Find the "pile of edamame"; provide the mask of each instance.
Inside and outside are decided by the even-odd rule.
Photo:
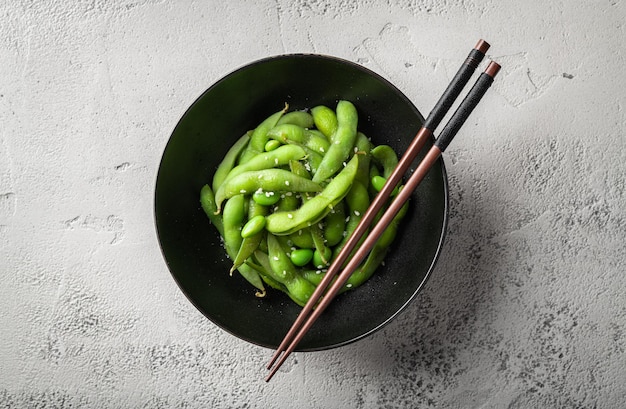
[[[374,146],[368,137],[357,130],[358,116],[355,106],[350,101],[340,100],[334,110],[324,105],[316,106],[307,111],[288,111],[288,106],[270,116],[242,137],[231,147],[214,173],[212,183],[204,186],[200,193],[201,206],[222,238],[225,249],[233,264],[230,272],[238,271],[257,290],[256,296],[266,296],[266,286],[282,291],[301,307],[307,302],[329,266],[361,219],[373,198],[382,187],[398,162],[397,153],[388,145]],[[396,235],[400,221],[407,212],[407,202],[379,239],[366,259],[345,284],[343,291],[355,288],[367,280],[383,261]]]

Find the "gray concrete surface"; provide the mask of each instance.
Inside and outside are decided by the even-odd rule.
[[[626,400],[626,251],[626,95],[626,2],[615,0],[569,1],[407,0],[372,1],[286,0],[246,2],[127,0],[43,1],[4,0],[0,10],[0,408],[311,408],[620,408]],[[442,259],[423,292],[398,319],[371,337],[334,351],[296,354],[270,384],[263,382],[263,367],[271,351],[242,342],[212,325],[181,295],[162,260],[153,226],[153,187],[162,149],[179,116],[205,88],[237,67],[261,57],[292,52],[313,52],[339,56],[375,70],[403,90],[423,112],[428,112],[466,54],[480,37],[492,43],[489,56],[504,66],[495,84],[445,156],[451,187],[451,221]]]

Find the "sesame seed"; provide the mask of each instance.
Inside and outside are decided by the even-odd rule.
[[[277,159],[276,157],[274,161],[275,165],[278,165],[279,163],[278,157]]]
[[[323,147],[321,147],[319,148],[320,152],[324,153],[325,151]]]
[[[361,213],[357,210],[354,211],[355,216],[360,216]]]
[[[287,217],[291,219],[293,218],[293,215],[290,213],[289,214],[288,212]]]
[[[347,288],[351,288],[352,286],[351,282],[350,284],[349,282],[346,286]]]
[[[290,185],[289,181],[285,181],[285,185],[288,186]]]
[[[280,259],[276,256],[275,256],[272,258],[276,261],[277,261]]]
[[[245,189],[241,189],[240,192],[240,193],[245,194],[246,192],[246,190]]]

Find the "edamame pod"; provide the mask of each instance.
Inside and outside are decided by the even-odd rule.
[[[235,165],[239,156],[249,142],[251,131],[245,134],[229,149],[224,158],[216,170],[213,177],[212,186],[214,193],[219,188]]]
[[[291,124],[299,126],[303,128],[310,128],[314,126],[314,122],[313,118],[311,114],[305,111],[293,111],[285,113],[278,121],[276,125],[287,124]]]
[[[333,205],[344,197],[348,192],[354,180],[358,166],[358,159],[355,156],[336,177],[332,179],[324,189],[319,194],[307,201],[298,209],[292,212],[276,212],[267,216],[266,221],[267,221],[266,228],[269,232],[282,235],[292,233],[300,228],[306,227],[321,220],[331,209]]]
[[[256,155],[251,158],[246,162],[233,168],[228,174],[224,181],[225,184],[234,177],[244,172],[261,170],[275,168],[288,164],[292,160],[298,160],[304,158],[306,154],[305,150],[301,147],[297,145],[283,145],[269,152],[263,152]]]
[[[217,206],[215,201],[215,197],[213,192],[209,185],[204,185],[201,191],[200,196],[200,200],[201,206],[205,213],[208,217],[210,221],[217,229],[220,236],[224,236],[224,229],[223,225],[222,216],[217,214]]]
[[[311,109],[311,113],[316,127],[330,140],[333,134],[335,134],[338,124],[337,117],[334,111],[330,108],[326,106],[322,105],[315,107]]]
[[[283,110],[277,112],[272,115],[259,124],[254,130],[251,136],[250,142],[251,152],[258,153],[263,151],[266,143],[269,138],[267,136],[268,131],[274,127],[285,112],[288,108],[287,103],[283,109]]]
[[[337,106],[337,114],[338,126],[334,136],[331,137],[332,142],[319,167],[312,180],[317,183],[321,183],[334,175],[348,159],[353,150],[357,134],[358,115],[355,107],[351,102],[341,100]]]
[[[288,171],[280,169],[266,169],[264,170],[244,172],[229,179],[221,186],[215,194],[215,200],[219,212],[219,210],[223,201],[239,194],[252,194],[258,190],[265,191],[269,191],[314,192],[323,190],[320,185],[305,178],[294,175]]]

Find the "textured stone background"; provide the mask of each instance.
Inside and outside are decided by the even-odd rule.
[[[615,0],[565,1],[411,0],[363,1],[295,0],[260,1],[54,0],[3,0],[0,11],[0,407],[185,408],[275,407],[384,408],[427,407],[464,408],[618,408],[626,401],[626,251],[626,80],[626,2]],[[179,292],[161,257],[153,225],[153,188],[161,152],[174,125],[189,104],[215,80],[253,59],[288,52],[318,52],[350,59],[376,71],[399,86],[426,114],[478,37],[492,42],[489,56],[504,65],[496,83],[445,156],[451,187],[451,220],[443,257],[423,292],[397,320],[369,338],[337,350],[296,355],[269,385],[262,381],[263,367],[271,352],[229,336],[202,317]]]

